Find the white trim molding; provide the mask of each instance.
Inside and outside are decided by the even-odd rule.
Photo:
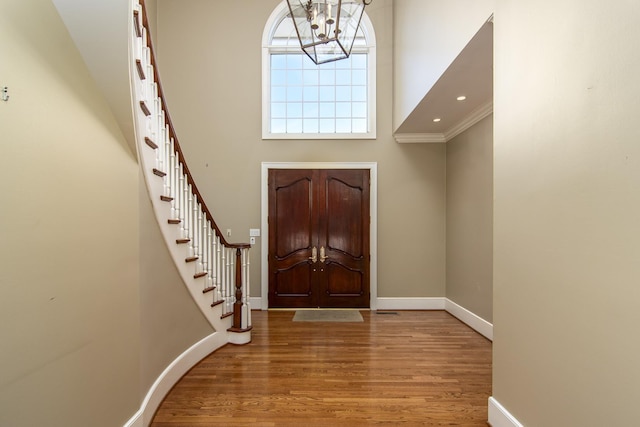
[[[444,310],[476,331],[493,342],[493,325],[472,312],[447,298],[443,297],[378,297],[376,306],[378,310]]]
[[[487,321],[478,316],[474,313],[447,298],[445,300],[445,310],[452,315],[457,318],[488,339],[493,341],[493,325]]]
[[[394,134],[394,138],[397,143],[446,143],[447,141],[443,133],[397,133],[399,134]]]
[[[523,427],[523,425],[512,415],[493,397],[489,397],[488,402],[488,422],[490,426],[495,427]]]
[[[249,301],[251,309],[254,310],[261,310],[265,309],[265,310],[269,307],[263,307],[262,304],[262,297],[249,297]]]
[[[157,409],[166,395],[185,373],[206,356],[226,344],[228,340],[225,332],[214,332],[193,345],[182,353],[172,362],[167,367],[156,380],[149,390],[141,405],[140,409],[134,415],[123,427],[142,427],[150,424]]]
[[[480,121],[488,116],[493,113],[493,102],[491,101],[477,108],[473,111],[466,117],[460,122],[445,132],[444,131],[444,136],[447,142],[456,136],[468,129]]]
[[[443,133],[398,133],[394,134],[394,138],[397,143],[445,143],[457,136],[493,113],[493,102],[491,101],[478,107],[462,120],[458,123]]]
[[[377,309],[380,310],[445,310],[445,299],[441,297],[379,297],[377,300]]]
[[[143,418],[143,411],[144,410],[140,409],[134,414],[134,416],[125,423],[123,427],[144,427],[143,421],[142,416]]]

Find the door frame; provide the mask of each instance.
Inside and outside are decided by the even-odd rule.
[[[268,220],[268,169],[368,169],[370,174],[370,250],[370,310],[377,310],[377,162],[261,162],[261,173],[261,308],[264,310],[268,309],[268,282],[269,278],[268,269],[268,239],[269,235]]]

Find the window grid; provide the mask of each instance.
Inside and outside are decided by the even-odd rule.
[[[347,59],[319,65],[314,64],[304,53],[271,53],[271,80],[270,84],[271,96],[271,133],[302,133],[307,134],[368,133],[368,59],[366,53],[354,53]]]

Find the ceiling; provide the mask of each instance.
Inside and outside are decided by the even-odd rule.
[[[493,24],[489,21],[483,25],[445,72],[397,130],[394,136],[398,142],[445,142],[452,138],[488,115],[493,111]],[[456,98],[463,95],[467,98],[459,102]],[[439,118],[440,122],[434,122],[434,118]]]

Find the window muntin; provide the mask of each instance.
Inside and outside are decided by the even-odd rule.
[[[375,48],[373,32],[369,19],[364,15],[350,58],[317,65],[301,50],[285,1],[274,12],[267,24],[263,38],[263,139],[292,139],[375,138]]]
[[[271,53],[270,58],[271,62],[270,101],[271,119],[270,127],[271,133],[298,133],[313,134],[358,133],[365,134],[368,130],[367,88],[368,78],[366,53],[356,53],[345,59],[316,66],[304,53]]]

